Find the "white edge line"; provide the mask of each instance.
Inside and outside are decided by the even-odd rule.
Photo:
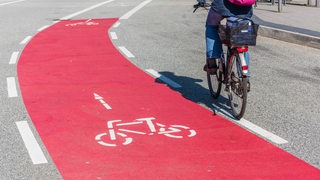
[[[25,39],[20,42],[20,44],[25,44],[29,41],[31,40],[32,36],[27,36]]]
[[[137,6],[119,18],[122,19],[128,19],[135,13],[146,5],[152,1],[153,0],[147,0],[141,3]]]
[[[18,129],[26,147],[33,164],[41,164],[48,163],[48,162],[43,152],[35,138],[29,126],[27,121],[18,121],[20,122],[16,122]]]
[[[14,77],[7,77],[7,82],[8,96],[9,98],[13,97],[17,97],[18,95],[16,86],[15,79]]]
[[[129,58],[134,58],[135,56],[128,50],[123,46],[119,46],[118,48]]]
[[[18,0],[16,1],[4,3],[1,3],[0,6],[2,6],[6,5],[20,2],[24,1],[26,0]]]
[[[42,31],[50,26],[51,25],[46,25],[42,27],[37,30],[38,32]]]
[[[67,20],[72,18],[76,16],[91,10],[99,7],[103,5],[111,2],[115,0],[107,0],[109,1],[105,1],[98,4],[92,6],[85,9],[72,14],[66,16],[60,19],[63,20]]]
[[[248,121],[243,118],[238,121],[235,122],[243,126],[267,139],[268,139],[273,142],[277,144],[283,144],[288,143],[288,141],[262,128]]]
[[[288,143],[288,141],[266,130],[248,121],[243,118],[242,118],[238,121],[230,121],[232,122],[240,125],[246,128],[254,133],[267,139],[274,143],[279,144],[283,144]],[[216,109],[222,112],[228,116],[232,117],[232,114],[231,114],[225,110],[214,105],[213,105]]]
[[[18,59],[19,53],[18,51],[14,52],[13,52],[10,59],[9,64],[16,64]]]
[[[110,35],[113,40],[114,40],[118,39],[117,34],[114,32],[110,32]]]
[[[152,69],[148,69],[144,70],[147,72],[151,75],[156,78],[158,78],[165,83],[174,88],[179,88],[183,87],[179,84],[166,77],[162,75],[156,71]]]

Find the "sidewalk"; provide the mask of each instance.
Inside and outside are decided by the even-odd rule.
[[[284,6],[281,13],[278,12],[278,4],[273,5],[270,3],[265,3],[259,2],[258,7],[254,8],[254,15],[253,19],[256,23],[260,24],[259,33],[260,35],[277,39],[289,42],[308,46],[320,49],[320,8],[303,6],[300,5],[288,4]]]

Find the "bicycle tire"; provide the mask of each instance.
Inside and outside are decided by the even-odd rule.
[[[248,77],[244,76],[241,75],[241,65],[240,58],[238,53],[231,55],[230,58],[234,58],[230,61],[228,61],[233,63],[231,65],[230,63],[229,75],[228,80],[229,78],[229,86],[228,93],[229,99],[231,106],[232,111],[235,118],[240,119],[242,118],[245,112],[247,101],[247,92]]]
[[[208,85],[210,92],[211,96],[215,99],[217,99],[219,96],[221,91],[222,81],[222,72],[221,69],[223,68],[219,66],[222,66],[222,62],[220,62],[221,60],[219,59],[217,63],[219,67],[217,70],[218,71],[214,74],[210,74],[212,73],[207,72],[207,79]]]

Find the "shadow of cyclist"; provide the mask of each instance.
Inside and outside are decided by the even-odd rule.
[[[175,91],[177,91],[182,94],[182,96],[189,100],[205,106],[209,109],[213,111],[215,116],[217,111],[222,114],[232,119],[234,119],[231,114],[229,106],[229,102],[227,98],[221,95],[218,99],[213,99],[210,94],[209,89],[206,88],[200,85],[199,83],[204,81],[201,79],[197,79],[190,77],[182,76],[178,76],[171,72],[165,71],[163,72],[158,72],[162,75],[178,83],[183,87],[179,88],[174,88],[170,86],[169,87]],[[159,78],[157,78],[156,81],[158,83],[165,83]]]

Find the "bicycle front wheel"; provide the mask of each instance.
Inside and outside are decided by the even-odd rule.
[[[228,93],[232,111],[235,118],[240,119],[242,118],[245,112],[247,100],[247,99],[248,77],[242,76],[240,59],[238,54],[231,56],[232,60],[228,62],[231,62],[229,72],[229,86]]]
[[[211,96],[215,99],[218,98],[218,97],[220,94],[222,83],[222,72],[220,71],[222,68],[222,62],[219,62],[221,61],[217,59],[216,65],[217,64],[219,68],[217,69],[216,73],[212,74],[208,72],[207,73],[207,77],[208,85],[210,92]]]

